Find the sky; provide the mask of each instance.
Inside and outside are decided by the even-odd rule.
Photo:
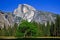
[[[0,10],[7,12],[12,12],[17,8],[19,4],[27,4],[32,6],[37,10],[39,10],[51,12],[58,14],[60,14],[60,0],[0,0]]]

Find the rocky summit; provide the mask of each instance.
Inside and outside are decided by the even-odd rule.
[[[35,10],[36,12],[36,9],[29,5],[25,4],[19,4],[18,8],[14,10],[14,14],[17,16],[22,18],[26,20],[26,18],[29,22],[33,19],[34,13]]]

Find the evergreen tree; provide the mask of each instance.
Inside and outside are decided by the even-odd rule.
[[[60,15],[56,15],[55,25],[54,23],[52,23],[51,28],[51,33],[50,31],[52,37],[53,36],[60,36]]]
[[[53,23],[51,23],[50,32],[50,36],[54,36],[54,30],[55,24]]]
[[[60,36],[60,15],[57,15],[56,19],[57,17],[56,22],[56,36]]]

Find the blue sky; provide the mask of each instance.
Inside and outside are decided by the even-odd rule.
[[[32,6],[38,10],[48,11],[51,12],[55,13],[60,14],[60,0],[0,0],[0,10],[7,12],[13,12],[15,8],[17,8],[19,4],[28,4]]]

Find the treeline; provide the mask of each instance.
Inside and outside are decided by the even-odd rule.
[[[50,31],[51,36],[60,36],[60,15],[56,15],[56,17],[55,24],[52,23]]]
[[[15,23],[14,25],[15,26],[11,28],[10,26],[8,29],[4,29],[6,28],[0,30],[0,36],[9,36],[22,37],[43,37],[56,36],[60,36],[60,15],[56,15],[56,18],[55,23],[51,23],[51,26],[48,21],[47,23],[47,26],[44,25],[46,24],[43,24],[37,23],[33,21],[34,22],[29,22],[26,20],[22,20],[20,24],[19,25]]]

